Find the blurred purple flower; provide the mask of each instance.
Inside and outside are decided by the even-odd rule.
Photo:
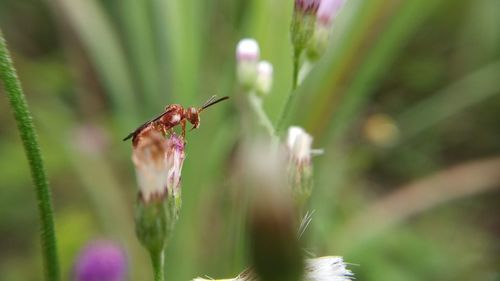
[[[74,278],[75,281],[124,281],[126,278],[127,265],[125,253],[122,248],[112,241],[107,241],[103,240],[89,243],[80,253],[75,265]]]

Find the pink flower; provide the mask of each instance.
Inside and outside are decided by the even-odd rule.
[[[168,140],[167,145],[166,159],[168,172],[167,186],[169,193],[176,197],[179,195],[182,168],[185,157],[184,146],[185,144],[183,139],[175,134],[172,134]]]
[[[344,3],[344,0],[321,0],[317,13],[318,22],[323,25],[328,26],[336,16]]]
[[[258,44],[256,40],[249,38],[244,39],[240,40],[236,47],[237,73],[238,80],[240,84],[247,89],[252,89],[255,85],[257,77],[257,71],[258,63],[260,55],[260,49]]]
[[[259,46],[256,40],[249,38],[245,38],[240,41],[237,45],[236,52],[236,57],[238,62],[245,61],[247,61],[258,62],[260,54],[260,51]]]
[[[295,0],[295,10],[299,10],[305,13],[316,13],[320,4],[321,0]]]
[[[179,194],[182,165],[185,157],[184,148],[184,140],[175,134],[170,135],[167,139],[160,133],[154,130],[150,130],[139,138],[137,144],[134,145],[132,160],[135,165],[137,177],[141,198],[146,202],[156,198],[162,199],[165,195],[170,196],[178,196]]]

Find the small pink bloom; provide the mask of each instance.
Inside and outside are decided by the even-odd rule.
[[[181,172],[183,163],[185,156],[183,139],[175,134],[173,134],[166,138],[160,133],[154,130],[150,130],[139,138],[137,143],[134,147],[133,152],[132,159],[135,165],[138,183],[142,200],[147,202],[153,198],[163,198],[165,195],[170,196],[177,196],[180,186]]]
[[[295,0],[295,10],[298,10],[305,13],[316,13],[320,4],[321,0]]]
[[[185,157],[184,146],[184,140],[180,137],[173,133],[168,140],[167,145],[166,159],[168,171],[168,176],[167,183],[168,191],[174,196],[179,195],[181,175],[182,168]]]
[[[247,61],[257,62],[259,60],[260,52],[259,46],[256,40],[248,38],[244,39],[242,39],[238,44],[236,50],[236,57],[238,62]]]
[[[344,3],[344,0],[321,0],[317,13],[318,22],[326,26],[330,24],[337,15]]]

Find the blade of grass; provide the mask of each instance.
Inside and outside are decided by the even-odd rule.
[[[362,247],[363,243],[393,226],[407,219],[447,202],[498,189],[500,182],[500,157],[494,157],[467,162],[445,169],[434,174],[403,186],[391,189],[395,191],[378,200],[367,207],[349,221],[342,229],[342,233],[335,233],[337,242],[334,246],[337,250],[340,246],[343,251],[353,251],[352,247]]]
[[[138,116],[134,91],[133,78],[130,73],[129,65],[127,63],[126,57],[120,44],[117,32],[113,27],[108,16],[99,4],[94,0],[78,0],[74,1],[59,0],[55,1],[66,16],[67,21],[70,23],[80,38],[90,57],[109,95],[119,119],[121,125],[125,127],[125,124],[134,124],[138,121]]]
[[[155,16],[155,29],[159,38],[160,46],[160,50],[167,50],[161,56],[161,66],[164,73],[168,74],[170,83],[168,87],[171,91],[171,96],[175,96],[175,100],[181,103],[192,103],[197,100],[193,98],[198,92],[199,86],[200,49],[201,51],[200,30],[201,14],[204,8],[202,7],[191,7],[194,5],[203,5],[203,2],[183,1],[157,0],[153,2],[153,9]]]
[[[404,1],[400,5],[396,6],[391,19],[384,28],[384,31],[379,34],[379,38],[367,53],[355,76],[346,88],[337,107],[334,106],[330,112],[332,119],[330,123],[326,126],[327,130],[325,135],[327,140],[340,136],[345,129],[354,121],[355,116],[361,109],[375,91],[375,86],[384,75],[390,65],[401,51],[403,46],[410,36],[422,22],[440,3],[440,1],[428,1],[416,0],[414,1]]]
[[[38,202],[41,232],[40,232],[46,280],[55,281],[60,280],[60,275],[53,212],[51,193],[48,183],[36,132],[32,120],[31,115],[12,61],[10,57],[2,31],[0,29],[0,80],[2,80],[12,109],[29,163],[33,180],[35,184],[35,190]]]
[[[500,82],[498,78],[500,75],[500,62],[496,61],[470,74],[410,108],[405,111],[396,118],[398,125],[402,131],[401,138],[402,141],[413,137],[443,120],[473,105],[483,101],[492,96],[500,93]]]
[[[159,67],[157,62],[156,55],[153,32],[150,19],[151,17],[148,1],[124,0],[119,6],[121,9],[122,26],[124,27],[124,39],[127,45],[131,60],[134,66],[132,69],[136,77],[141,90],[140,95],[147,106],[142,109],[146,112],[151,112],[151,110],[158,110],[157,105],[161,101],[159,98],[161,92],[160,88]]]

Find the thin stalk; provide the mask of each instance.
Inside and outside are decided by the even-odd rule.
[[[41,233],[40,232],[45,273],[45,280],[56,281],[60,280],[59,266],[55,233],[51,195],[37,137],[27,103],[21,88],[21,85],[13,65],[2,31],[0,29],[0,80],[2,81],[11,106],[29,163],[32,177],[34,182],[38,204]]]
[[[285,105],[278,120],[278,122],[276,127],[276,131],[279,135],[282,132],[284,124],[286,117],[296,95],[296,91],[295,91],[298,85],[298,79],[300,64],[300,56],[302,52],[302,48],[294,48],[293,61],[292,87],[292,89],[289,95]]]
[[[262,105],[262,100],[253,92],[251,92],[247,94],[249,99],[250,104],[258,119],[260,123],[266,130],[272,139],[275,137],[275,130],[272,123],[265,112],[264,111]]]
[[[154,279],[156,281],[163,281],[165,280],[164,275],[164,266],[165,262],[164,255],[164,251],[162,250],[158,252],[154,251],[150,252],[152,264],[153,265]]]
[[[302,50],[301,48],[294,48],[293,65],[292,87],[292,93],[297,88],[298,84],[299,67],[300,57]]]

